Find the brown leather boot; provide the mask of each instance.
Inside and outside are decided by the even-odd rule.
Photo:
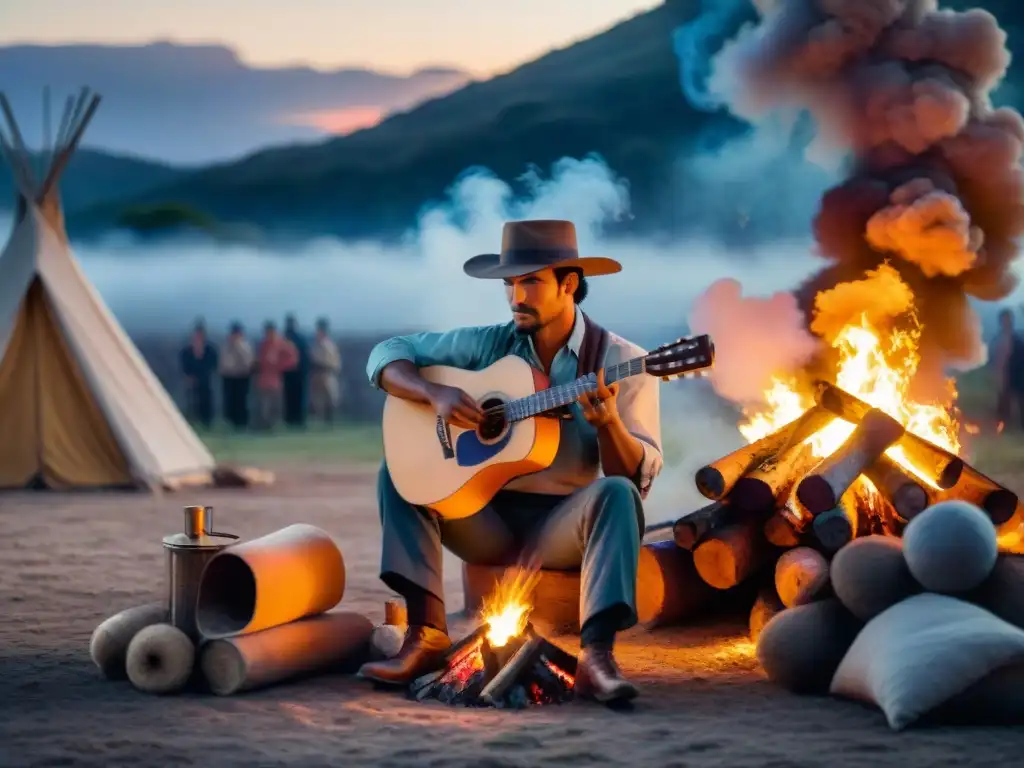
[[[409,626],[403,644],[396,656],[387,660],[366,663],[359,670],[356,676],[386,685],[402,686],[407,685],[420,676],[435,671],[441,667],[451,642],[446,633],[431,627],[421,626],[417,627]]]
[[[579,658],[575,686],[576,695],[582,698],[593,699],[603,703],[614,703],[632,700],[639,694],[637,688],[623,677],[618,669],[610,647],[598,646],[591,646],[583,649]]]

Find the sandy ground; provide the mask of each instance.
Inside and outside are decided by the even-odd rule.
[[[159,538],[177,529],[183,503],[215,504],[218,528],[252,538],[296,521],[322,526],[340,541],[347,561],[348,583],[344,604],[380,620],[387,592],[376,578],[379,537],[371,469],[355,467],[343,471],[285,470],[274,490],[257,492],[220,491],[166,496],[17,494],[0,497],[0,766],[137,765],[270,766],[576,766],[628,764],[650,766],[924,766],[1013,764],[1024,748],[1024,729],[932,729],[893,734],[877,712],[852,703],[789,695],[766,682],[738,628],[698,627],[650,633],[632,632],[620,640],[618,655],[626,672],[642,687],[642,696],[632,712],[614,712],[588,703],[518,712],[459,709],[411,702],[344,676],[326,676],[229,698],[195,694],[156,698],[102,679],[88,658],[89,636],[98,622],[112,613],[162,594],[165,564]],[[457,610],[461,601],[457,567],[448,567],[449,609]]]

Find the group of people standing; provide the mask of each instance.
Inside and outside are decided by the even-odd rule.
[[[263,336],[254,348],[248,339],[241,323],[233,323],[219,350],[210,340],[204,323],[200,321],[195,326],[190,340],[180,352],[180,366],[186,388],[188,415],[192,420],[209,428],[216,421],[214,389],[217,376],[221,381],[221,408],[223,419],[236,428],[272,429],[282,421],[292,427],[304,427],[309,416],[331,424],[337,417],[341,394],[340,379],[342,363],[338,347],[330,336],[327,319],[318,320],[313,339],[309,342],[299,328],[296,318],[290,314],[286,319],[283,334],[272,320],[264,323]]]

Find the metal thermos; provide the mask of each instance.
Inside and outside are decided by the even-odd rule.
[[[184,511],[184,532],[164,537],[163,543],[168,555],[169,610],[171,623],[195,641],[200,639],[196,623],[196,605],[201,576],[206,565],[218,552],[238,540],[238,535],[213,531],[213,506],[185,506]]]

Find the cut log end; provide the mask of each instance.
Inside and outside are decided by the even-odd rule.
[[[671,540],[643,545],[640,551],[636,593],[636,610],[639,623],[649,629],[678,622],[690,617],[704,606],[714,592],[703,580],[695,570],[692,553],[679,548]]]
[[[706,466],[699,469],[695,476],[696,487],[701,494],[707,498],[713,500],[720,500],[726,494],[727,490],[725,479],[720,470],[712,466]]]
[[[939,488],[944,490],[953,488],[958,482],[962,474],[964,467],[964,461],[958,457],[952,457],[939,472],[935,481]]]
[[[847,510],[838,507],[814,517],[813,528],[815,536],[821,544],[823,548],[830,552],[835,552],[855,538],[856,534],[856,526]]]
[[[774,578],[775,592],[786,607],[792,607],[815,599],[825,592],[829,584],[830,562],[818,551],[809,547],[796,547],[785,552],[776,563]]]
[[[998,526],[1004,524],[1012,518],[1015,512],[1018,500],[1017,495],[1005,488],[997,488],[986,495],[983,501],[982,506],[994,524]]]
[[[762,530],[763,524],[756,521],[745,521],[716,530],[702,541],[693,552],[694,564],[699,575],[708,585],[721,590],[730,589],[743,581],[761,565],[770,550],[768,543],[764,540]]]
[[[930,504],[928,493],[923,487],[915,483],[907,483],[893,492],[891,501],[894,509],[902,520],[909,521],[925,510]]]
[[[781,548],[787,548],[796,547],[800,541],[800,535],[782,513],[776,513],[765,522],[764,529],[764,537],[772,544]]]
[[[715,502],[676,520],[672,527],[674,542],[680,548],[690,552],[701,539],[711,531],[728,523],[732,516],[732,511],[729,505],[722,502]]]
[[[805,508],[813,512],[817,510],[828,510],[833,508],[838,504],[838,499],[834,490],[826,478],[820,475],[809,475],[801,480],[797,488],[797,499]]]
[[[702,579],[711,586],[721,590],[728,589],[736,585],[739,581],[740,566],[735,552],[727,543],[720,540],[708,540],[700,545],[695,552],[695,564]]]
[[[736,483],[730,494],[730,502],[740,509],[749,512],[770,512],[775,505],[775,496],[772,488],[764,479],[752,477],[741,477]]]

